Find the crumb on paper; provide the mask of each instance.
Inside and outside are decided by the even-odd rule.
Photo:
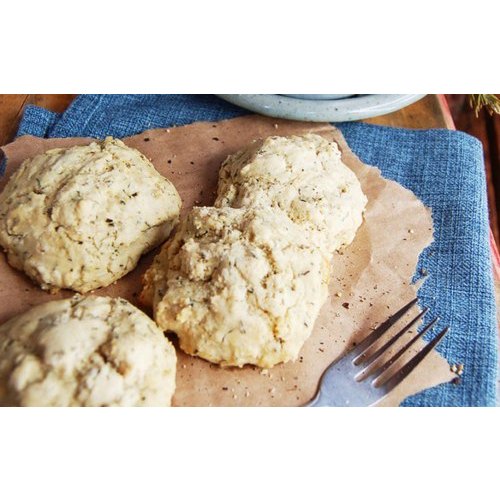
[[[250,395],[250,391],[249,393],[248,389],[245,393],[245,397],[247,397],[247,399]]]
[[[261,370],[260,374],[265,376],[266,375],[270,374],[269,373],[269,370],[268,369],[264,369],[262,370]]]
[[[336,292],[335,296],[336,295],[338,297],[342,297],[342,293],[340,292]]]
[[[350,304],[348,302],[344,302],[342,305],[342,307],[343,307],[348,310],[350,308]]]
[[[414,234],[415,233],[414,229],[409,229],[408,232],[410,234]]]

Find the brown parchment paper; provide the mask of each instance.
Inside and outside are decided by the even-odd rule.
[[[430,212],[412,193],[396,183],[382,178],[378,169],[364,165],[350,150],[340,132],[330,125],[283,121],[254,115],[214,123],[202,122],[176,128],[152,130],[127,138],[124,142],[144,153],[161,173],[172,181],[183,199],[183,214],[194,205],[213,205],[219,166],[226,156],[239,150],[255,139],[272,135],[287,135],[314,132],[338,142],[345,162],[357,175],[369,200],[364,222],[351,246],[334,256],[329,298],[322,309],[313,333],[302,349],[299,360],[264,370],[253,367],[223,368],[185,354],[178,349],[177,387],[173,402],[177,406],[299,406],[312,399],[323,370],[357,340],[362,338],[387,317],[416,295],[416,287],[409,285],[420,253],[432,240],[432,221]],[[0,258],[0,323],[34,305],[47,301],[71,296],[72,292],[64,291],[51,295],[41,290],[20,272],[11,268],[2,254]],[[397,405],[406,397],[423,389],[451,380],[453,376],[448,363],[434,351],[422,365],[380,404]],[[92,142],[87,138],[47,139],[25,136],[2,148],[8,159],[6,174],[0,183],[1,190],[12,172],[27,158],[55,147],[64,147]],[[99,295],[121,296],[140,307],[138,297],[141,287],[141,277],[156,251],[142,258],[136,269],[113,285],[94,292]]]

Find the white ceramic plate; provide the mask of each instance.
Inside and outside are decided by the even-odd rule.
[[[378,116],[396,111],[422,98],[426,94],[375,94],[361,95],[340,99],[324,100],[310,99],[303,99],[276,94],[217,94],[220,98],[254,112],[273,117],[295,120],[318,122],[334,122],[351,121]]]

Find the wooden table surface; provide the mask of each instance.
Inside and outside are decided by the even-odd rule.
[[[428,95],[423,99],[397,112],[364,121],[371,123],[406,128],[451,128],[448,114],[444,108],[440,99],[437,95]],[[55,95],[0,95],[0,145],[10,142],[15,135],[24,107],[30,103],[57,112],[64,111],[76,95],[59,94]]]
[[[419,101],[399,111],[386,115],[366,120],[369,123],[398,127],[417,129],[440,128],[454,129],[455,127],[444,95],[436,95],[430,94]],[[24,94],[20,95],[13,94],[7,95],[0,94],[0,146],[10,142],[14,137],[25,106],[31,104],[46,108],[55,112],[61,112],[65,110],[76,96],[71,94],[60,94],[48,95],[36,94],[28,95]],[[500,257],[494,272],[497,295],[497,311],[500,303]],[[492,237],[492,247],[493,253],[497,252],[495,242]],[[491,179],[491,172],[487,172],[487,177]],[[490,200],[490,206],[494,206],[494,201]],[[488,190],[489,199],[491,190],[489,185]]]

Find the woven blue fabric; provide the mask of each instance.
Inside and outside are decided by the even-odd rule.
[[[413,191],[432,209],[435,228],[435,241],[421,256],[417,276],[425,269],[429,275],[419,293],[420,302],[442,318],[442,323],[452,325],[452,331],[437,349],[452,363],[462,363],[465,367],[462,381],[459,385],[445,384],[428,390],[405,401],[406,406],[495,406],[496,400],[497,337],[490,250],[485,177],[481,143],[464,133],[442,130],[417,131],[382,127],[358,123],[338,124],[353,151],[366,163],[378,166],[385,177],[395,180]],[[44,137],[89,136],[99,138],[109,135],[124,137],[152,128],[187,124],[201,120],[215,121],[243,115],[248,113],[211,95],[84,95],[77,97],[65,113],[58,115],[34,106],[27,106],[17,135],[29,134]]]

